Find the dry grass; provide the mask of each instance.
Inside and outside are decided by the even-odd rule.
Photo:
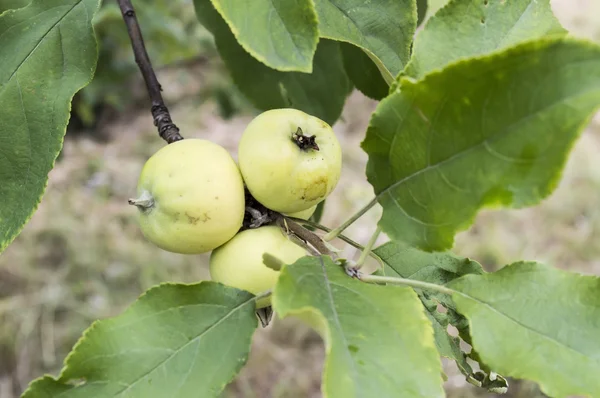
[[[103,127],[111,138],[107,143],[97,143],[85,137],[67,140],[61,159],[50,175],[50,182],[42,204],[22,233],[0,258],[0,398],[15,398],[32,379],[46,372],[56,373],[75,340],[93,320],[117,314],[147,288],[164,280],[190,282],[208,278],[206,255],[182,256],[161,251],[144,241],[135,222],[135,211],[125,204],[134,193],[137,177],[145,160],[162,145],[146,112],[130,114]],[[480,260],[490,270],[519,259],[539,260],[561,267],[600,275],[600,122],[590,126],[576,145],[559,187],[551,197],[535,208],[513,211],[483,211],[472,228],[457,237],[455,252]],[[318,397],[324,345],[316,334],[294,320],[276,321],[272,327],[256,332],[249,364],[224,395],[230,397]],[[364,180],[365,155],[359,148],[369,116],[375,104],[356,93],[350,98],[342,120],[334,127],[344,145],[345,162],[342,181],[328,202],[324,224],[335,225],[371,198],[373,188]],[[217,116],[214,104],[210,101],[199,107],[196,101],[188,99],[173,106],[174,116],[186,137],[202,137],[218,142],[234,153],[241,133],[250,116],[244,115],[225,122]],[[595,1],[561,1],[553,2],[564,24],[587,36],[600,39],[600,21],[591,21],[589,16],[600,15],[600,5]],[[161,77],[172,101],[183,96],[180,89],[195,90],[206,76],[172,73]],[[465,384],[463,378],[449,365],[450,378],[446,384],[450,397],[483,396]],[[347,232],[358,241],[367,241],[379,212],[374,210]],[[513,390],[513,396],[528,397],[540,396],[534,385],[525,384]]]

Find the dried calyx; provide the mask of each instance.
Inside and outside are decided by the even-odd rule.
[[[292,134],[292,139],[300,149],[307,151],[308,150],[313,149],[318,151],[319,148],[316,142],[316,135],[308,136],[304,135],[302,128],[298,127],[296,132]]]

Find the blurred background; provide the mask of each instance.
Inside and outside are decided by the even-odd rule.
[[[136,223],[136,210],[126,204],[135,191],[138,176],[146,159],[163,145],[152,123],[142,79],[136,67],[119,10],[113,2],[107,0],[94,21],[100,44],[100,57],[95,80],[74,98],[72,115],[63,150],[49,177],[48,188],[39,208],[21,234],[0,257],[0,398],[17,398],[31,380],[45,373],[57,374],[68,351],[92,321],[118,314],[146,289],[162,281],[192,282],[208,278],[208,255],[186,256],[164,252],[145,241]],[[482,211],[471,229],[456,236],[455,253],[476,259],[491,271],[518,259],[536,260],[574,271],[600,275],[600,118],[593,119],[574,148],[560,185],[553,195],[534,209]],[[151,58],[155,66],[173,117],[185,137],[201,137],[221,144],[235,155],[240,134],[256,112],[234,87],[220,61],[210,34],[197,23],[191,0],[134,0]],[[224,393],[223,397],[320,397],[320,377],[325,349],[319,336],[295,320],[275,320],[270,327],[256,331],[248,365]],[[359,147],[375,103],[356,92],[349,98],[341,120],[334,127],[344,148],[344,168],[342,180],[327,202],[322,224],[334,226],[371,199],[373,192],[364,175],[366,156]],[[552,4],[558,18],[573,34],[600,41],[600,2],[596,0],[553,0]],[[444,363],[449,377],[445,385],[449,397],[495,397],[469,385],[451,363]],[[348,235],[364,243],[373,231],[379,212],[375,209],[348,230]],[[508,397],[543,397],[534,383],[512,381]]]

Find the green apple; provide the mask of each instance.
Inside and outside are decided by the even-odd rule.
[[[292,213],[286,213],[287,216],[301,219],[308,220],[314,213],[316,211],[317,205],[316,205],[312,207],[298,212]]]
[[[279,276],[279,272],[267,267],[263,260],[263,254],[268,253],[289,265],[307,254],[305,250],[293,242],[276,226],[265,226],[255,229],[243,230],[227,243],[213,251],[210,258],[210,273],[212,280],[256,294],[262,293],[273,288]],[[264,297],[257,302],[257,309],[270,305],[270,297]]]
[[[239,166],[246,185],[252,196],[267,208],[284,213],[294,213],[311,208],[326,198],[334,189],[340,178],[342,163],[342,153],[340,145],[331,127],[320,119],[295,109],[276,109],[264,112],[250,122],[243,133],[239,146],[238,155]]]
[[[242,225],[245,209],[244,189],[242,177],[234,160],[224,148],[210,141],[198,139],[184,139],[161,148],[145,164],[140,176],[137,189],[138,199],[130,199],[130,204],[136,205],[139,210],[139,222],[143,235],[150,241],[162,249],[176,253],[191,254],[207,252],[227,242],[238,232]]]

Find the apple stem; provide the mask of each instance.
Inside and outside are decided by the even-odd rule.
[[[373,247],[382,231],[380,226],[378,226],[373,234],[362,251],[360,256],[355,265],[356,269],[360,269],[364,264],[367,258],[371,252]]]
[[[324,234],[323,240],[328,241],[335,239],[339,235],[347,228],[353,223],[361,217],[369,210],[378,203],[376,196],[366,205],[360,209],[360,210],[338,227],[332,230],[325,235]]]
[[[151,208],[154,207],[155,202],[153,196],[147,191],[143,191],[139,198],[135,199],[129,199],[128,202],[131,205],[135,205],[139,209],[143,211]]]
[[[316,135],[308,136],[305,135],[300,127],[298,127],[296,132],[292,134],[292,141],[302,150],[307,151],[311,149],[318,151],[320,150],[316,142]]]

